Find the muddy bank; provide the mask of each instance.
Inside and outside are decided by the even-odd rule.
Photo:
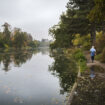
[[[69,105],[105,105],[105,69],[101,68],[103,67],[97,66],[91,66],[90,68],[83,73],[82,72],[82,77],[80,78],[78,78],[78,82],[77,87],[75,91],[76,94],[75,94],[71,104]]]
[[[78,82],[77,80],[73,86],[70,92],[70,93],[67,98],[66,101],[65,105],[71,105],[73,99],[75,94],[76,94],[76,90],[78,83]],[[80,67],[79,68],[77,76],[77,79],[78,80],[78,78],[82,77],[81,76]]]

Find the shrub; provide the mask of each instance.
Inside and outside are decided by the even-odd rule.
[[[78,49],[74,51],[74,58],[78,61],[82,61],[86,60],[86,59],[83,53],[80,49]]]
[[[101,62],[105,63],[105,47],[102,52],[101,61]]]
[[[86,64],[86,59],[83,53],[80,49],[76,49],[73,54],[74,58],[78,63],[80,67],[81,72],[85,71],[87,67]]]
[[[102,33],[100,33],[97,35],[98,37],[96,40],[96,49],[98,54],[103,52],[103,50],[105,47],[105,33],[103,36]]]
[[[90,44],[91,40],[90,42],[91,37],[90,39],[90,34],[82,36],[81,36],[78,34],[77,33],[72,41],[73,45],[77,47],[81,47],[81,45],[83,49],[88,50],[90,49],[91,43]]]

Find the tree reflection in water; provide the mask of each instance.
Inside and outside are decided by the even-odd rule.
[[[10,70],[11,70],[11,69],[10,65],[13,64],[15,65],[13,66],[19,67],[23,64],[25,63],[32,58],[33,54],[36,54],[40,52],[43,54],[46,54],[47,53],[49,49],[34,49],[36,50],[30,49],[32,50],[10,50],[12,51],[8,50],[4,50],[0,51],[0,64],[2,65],[3,63],[4,68],[3,66],[3,70],[7,71],[6,72]]]
[[[51,52],[51,55],[54,59],[54,63],[53,61],[52,65],[49,66],[49,70],[51,73],[59,78],[61,88],[60,93],[61,94],[63,94],[67,92],[70,87],[72,87],[76,79],[77,75],[77,66],[74,60],[66,55],[61,51],[59,51],[55,53],[53,52]]]

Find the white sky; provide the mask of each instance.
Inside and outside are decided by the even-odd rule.
[[[59,18],[62,13],[62,12],[66,10],[66,5],[69,0],[0,0],[0,26],[6,22],[7,22],[13,27],[21,28],[22,30],[32,34],[31,35],[35,38],[35,39],[40,40],[43,38],[46,38],[51,39],[50,35],[49,37],[48,34],[48,29],[55,24],[57,24],[59,22]]]

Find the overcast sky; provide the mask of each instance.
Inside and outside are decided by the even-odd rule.
[[[12,27],[16,27],[20,28],[24,31],[31,33],[31,34],[35,39],[40,40],[43,38],[47,38],[50,39],[50,37],[48,35],[48,29],[55,24],[57,24],[59,22],[59,18],[62,13],[62,12],[66,10],[66,7],[65,7],[68,1],[69,0],[0,0],[0,25],[4,24],[4,22],[8,22]]]

